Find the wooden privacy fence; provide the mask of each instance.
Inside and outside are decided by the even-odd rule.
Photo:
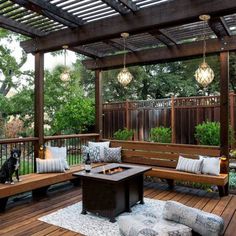
[[[196,144],[196,141],[194,137],[195,130],[195,126],[205,121],[220,121],[220,96],[202,96],[200,97],[173,98],[143,101],[131,101],[108,103],[103,104],[103,137],[109,139],[113,137],[114,132],[125,127],[134,130],[134,140],[149,140],[149,136],[151,128],[162,126],[167,127],[171,127],[172,131],[172,143]],[[236,126],[235,121],[235,105],[236,95],[230,92],[230,122],[234,131]]]

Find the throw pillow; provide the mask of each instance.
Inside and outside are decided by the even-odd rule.
[[[61,159],[64,165],[64,167],[66,170],[70,169],[70,168],[67,161],[67,152],[66,147],[56,147],[46,146],[45,155],[45,159]]]
[[[106,148],[105,146],[104,151],[104,162],[116,162],[120,163],[121,161],[121,147],[110,148]]]
[[[201,160],[196,160],[188,158],[185,158],[181,156],[179,156],[178,162],[176,168],[176,170],[187,172],[198,174],[201,173],[202,165],[203,161]]]
[[[215,175],[219,175],[220,173],[220,157],[211,157],[203,156],[199,156],[200,160],[204,161],[203,162],[202,173],[204,174]]]
[[[65,172],[64,165],[63,161],[60,159],[44,159],[36,158],[36,161],[37,173],[48,173],[61,172]]]
[[[100,147],[88,147],[83,145],[82,148],[82,157],[84,161],[85,161],[87,157],[87,153],[89,153],[90,158],[91,162],[95,163],[100,162],[101,162],[100,155]]]
[[[90,142],[89,140],[88,145],[88,147],[99,147],[100,149],[100,160],[103,161],[104,161],[104,149],[105,147],[108,148],[110,144],[110,141],[104,142]]]
[[[163,211],[163,218],[165,219],[174,221],[178,223],[183,224],[193,229],[193,230],[201,235],[213,236],[217,236],[222,234],[223,233],[224,225],[224,220],[220,217],[214,214],[209,213],[202,211],[201,210],[189,207],[177,202],[173,201],[167,201],[165,204]]]

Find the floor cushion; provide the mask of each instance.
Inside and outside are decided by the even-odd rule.
[[[151,213],[143,213],[145,214],[141,214],[133,216],[128,215],[122,216],[119,217],[118,222],[119,228],[121,235],[126,236],[154,236],[158,235],[163,236],[175,235],[182,236],[190,236],[192,235],[191,231],[193,231],[189,227],[174,222],[168,221],[164,219],[163,218]]]
[[[214,214],[209,213],[202,211],[198,209],[189,207],[177,202],[173,201],[167,201],[165,204],[163,211],[163,218],[177,222],[188,226],[194,230],[196,232],[203,236],[215,236],[222,235],[224,227],[224,222],[222,218]]]

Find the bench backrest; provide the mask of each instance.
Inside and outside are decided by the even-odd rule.
[[[122,161],[128,163],[143,164],[164,167],[168,167],[175,168],[178,161],[179,155],[190,158],[197,159],[199,155],[214,157],[220,157],[220,148],[215,146],[190,145],[180,144],[165,144],[149,142],[133,141],[125,141],[111,140],[111,147],[122,147]]]

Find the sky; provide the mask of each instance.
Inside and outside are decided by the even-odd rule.
[[[44,57],[44,68],[50,70],[52,70],[55,66],[64,64],[64,55],[62,54],[54,56],[53,57],[51,53],[46,53]],[[21,53],[21,48],[19,42],[15,41],[12,42],[9,47],[9,42],[3,41],[2,39],[3,44],[7,44],[10,49],[12,50],[12,54],[14,55],[17,60],[19,60],[22,54]],[[22,70],[34,70],[34,57],[32,54],[28,54],[27,62],[26,62],[22,68]],[[67,58],[66,62],[67,66],[71,66],[76,60],[76,55],[74,52],[67,50]]]

